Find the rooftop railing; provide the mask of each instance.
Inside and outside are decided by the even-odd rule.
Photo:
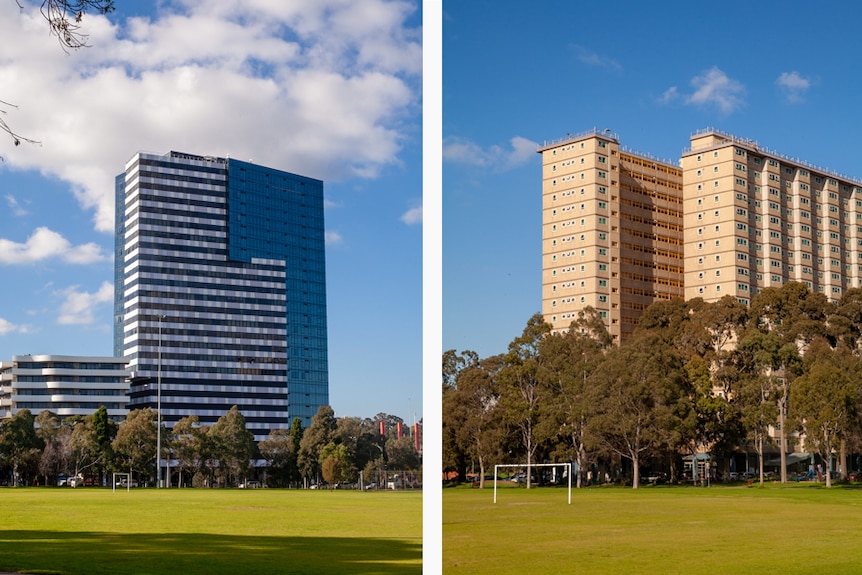
[[[733,143],[745,146],[757,152],[798,165],[823,174],[847,181],[862,185],[862,179],[847,175],[828,168],[823,167],[801,159],[788,156],[764,146],[759,145],[756,140],[736,136],[711,127],[707,127],[696,131],[692,134],[692,137],[704,135],[712,133],[727,139]],[[690,147],[683,149],[683,155],[696,151]]]
[[[591,129],[576,133],[569,133],[564,137],[553,140],[545,140],[540,149],[559,145],[568,142],[577,140],[589,136],[596,135],[600,135],[619,142],[619,137],[616,133],[612,133],[610,129],[599,130],[599,129],[595,127]]]

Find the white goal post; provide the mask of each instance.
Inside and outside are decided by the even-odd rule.
[[[498,469],[501,468],[512,467],[521,468],[526,467],[528,475],[531,471],[531,468],[536,467],[563,467],[567,468],[568,484],[568,504],[571,505],[572,479],[572,463],[554,463],[532,464],[522,464],[497,464],[494,468],[494,503],[497,503],[497,489]]]
[[[114,472],[112,480],[112,491],[116,492],[116,487],[118,483],[118,477],[125,477],[126,483],[127,491],[130,491],[131,483],[131,473]]]

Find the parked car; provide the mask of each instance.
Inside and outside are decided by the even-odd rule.
[[[663,484],[667,482],[667,474],[662,472],[654,472],[647,474],[645,480],[649,483],[658,485],[659,484]]]

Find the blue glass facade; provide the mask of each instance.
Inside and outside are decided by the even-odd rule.
[[[275,170],[246,162],[228,159],[228,236],[229,260],[250,262],[255,258],[282,260],[286,263],[287,362],[291,417],[300,416],[307,425],[320,406],[328,404],[328,378],[323,191],[322,181]]]
[[[122,303],[122,322],[115,337],[134,374],[129,408],[155,406],[160,386],[162,416],[169,424],[194,413],[204,423],[212,423],[236,404],[259,440],[274,428],[285,428],[298,416],[307,427],[320,405],[328,404],[328,379],[322,182],[245,162],[173,152],[165,156],[139,154],[129,162],[118,186],[117,244],[123,247],[117,258],[117,301]]]

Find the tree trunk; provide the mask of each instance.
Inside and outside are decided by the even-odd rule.
[[[763,443],[763,433],[758,433],[757,438],[757,444],[759,467],[759,483],[762,488],[764,484],[764,466]]]
[[[639,466],[639,456],[637,452],[633,450],[632,454],[633,476],[633,489],[638,489],[640,481]]]
[[[578,489],[582,488],[583,484],[583,467],[586,460],[586,453],[582,443],[581,443],[578,449],[577,454],[577,487]]]
[[[847,460],[846,443],[843,437],[840,442],[839,463],[839,474],[841,480],[846,480],[847,476]]]
[[[786,382],[783,386],[783,393],[782,397],[779,401],[779,418],[780,430],[780,475],[782,484],[787,484],[787,465],[786,458],[787,446],[785,428],[786,394]]]

